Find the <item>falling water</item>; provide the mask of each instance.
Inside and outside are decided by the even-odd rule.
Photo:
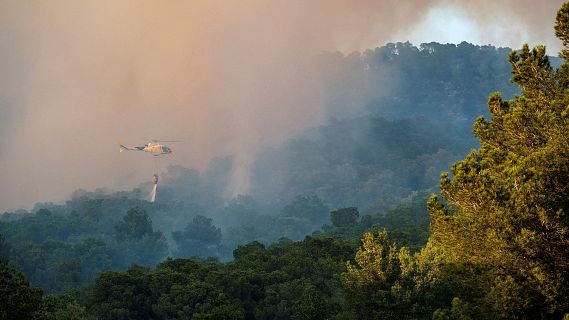
[[[158,176],[157,174],[154,174],[153,179],[153,183],[154,181],[153,187],[150,194],[150,202],[154,203],[155,202],[157,190]]]
[[[150,194],[150,202],[154,203],[156,198],[157,186],[157,184],[154,184]]]

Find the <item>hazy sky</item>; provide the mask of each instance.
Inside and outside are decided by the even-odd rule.
[[[188,1],[112,0],[90,1],[60,0],[44,1],[0,0],[0,7],[0,186],[0,211],[29,206],[38,201],[62,201],[76,188],[92,189],[99,187],[126,189],[152,178],[154,163],[152,158],[144,154],[118,152],[118,141],[128,144],[143,144],[147,138],[184,140],[173,146],[174,155],[159,162],[160,170],[173,163],[203,168],[213,156],[235,154],[238,165],[230,193],[247,192],[248,170],[260,146],[275,143],[310,126],[319,125],[327,119],[326,97],[316,76],[309,72],[313,55],[325,51],[339,50],[344,53],[376,47],[389,42],[410,41],[416,44],[433,41],[458,43],[464,40],[478,44],[519,47],[525,42],[547,44],[553,55],[561,48],[552,31],[555,14],[562,1],[550,1],[368,0],[298,0]]]

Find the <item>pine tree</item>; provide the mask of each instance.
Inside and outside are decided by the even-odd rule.
[[[440,183],[443,200],[432,197],[429,201],[429,208],[432,218],[432,243],[441,249],[449,263],[457,270],[458,283],[464,286],[461,300],[472,300],[484,305],[488,316],[494,318],[560,318],[569,311],[569,94],[567,85],[569,70],[569,3],[565,3],[559,11],[555,28],[556,34],[563,42],[566,48],[560,55],[566,60],[557,71],[552,68],[543,45],[531,50],[525,44],[520,52],[512,52],[509,58],[512,68],[512,81],[519,85],[522,94],[505,102],[497,92],[489,97],[490,120],[481,117],[475,122],[473,130],[481,145],[478,150],[474,150],[464,159],[454,164],[451,169],[452,175],[443,174]]]

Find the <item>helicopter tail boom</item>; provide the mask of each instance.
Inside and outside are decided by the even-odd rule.
[[[121,144],[119,144],[120,146],[120,152],[123,152],[125,150],[132,150],[139,151],[143,150],[144,147],[128,147]]]

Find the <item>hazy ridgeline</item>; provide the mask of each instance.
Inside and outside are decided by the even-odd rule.
[[[323,53],[317,60],[330,87],[325,88],[332,117],[326,125],[313,128],[280,144],[261,150],[251,169],[251,194],[230,197],[228,190],[235,175],[235,159],[230,155],[212,160],[203,172],[178,166],[169,167],[161,176],[156,204],[146,202],[151,182],[134,190],[117,192],[103,189],[92,192],[78,190],[63,204],[39,204],[30,212],[4,213],[0,228],[11,247],[12,260],[23,270],[31,281],[47,290],[64,290],[88,282],[104,269],[123,269],[132,264],[153,265],[165,257],[217,256],[229,260],[236,245],[256,240],[267,243],[283,238],[300,239],[325,225],[329,233],[334,230],[328,212],[341,207],[357,207],[362,215],[370,215],[353,235],[375,225],[385,225],[379,217],[402,203],[414,203],[419,213],[407,225],[417,225],[426,230],[426,210],[423,203],[429,191],[435,189],[440,173],[477,145],[469,130],[474,117],[485,113],[485,98],[492,91],[498,90],[511,97],[517,90],[508,84],[510,69],[506,59],[509,49],[498,49],[490,46],[427,44],[416,47],[406,43],[397,43],[364,52],[344,56],[338,53]],[[127,220],[127,211],[136,206],[148,214],[133,215]],[[120,223],[130,225],[135,234],[121,234]],[[420,245],[427,237],[420,231],[414,245]],[[361,96],[374,98],[362,102]]]

